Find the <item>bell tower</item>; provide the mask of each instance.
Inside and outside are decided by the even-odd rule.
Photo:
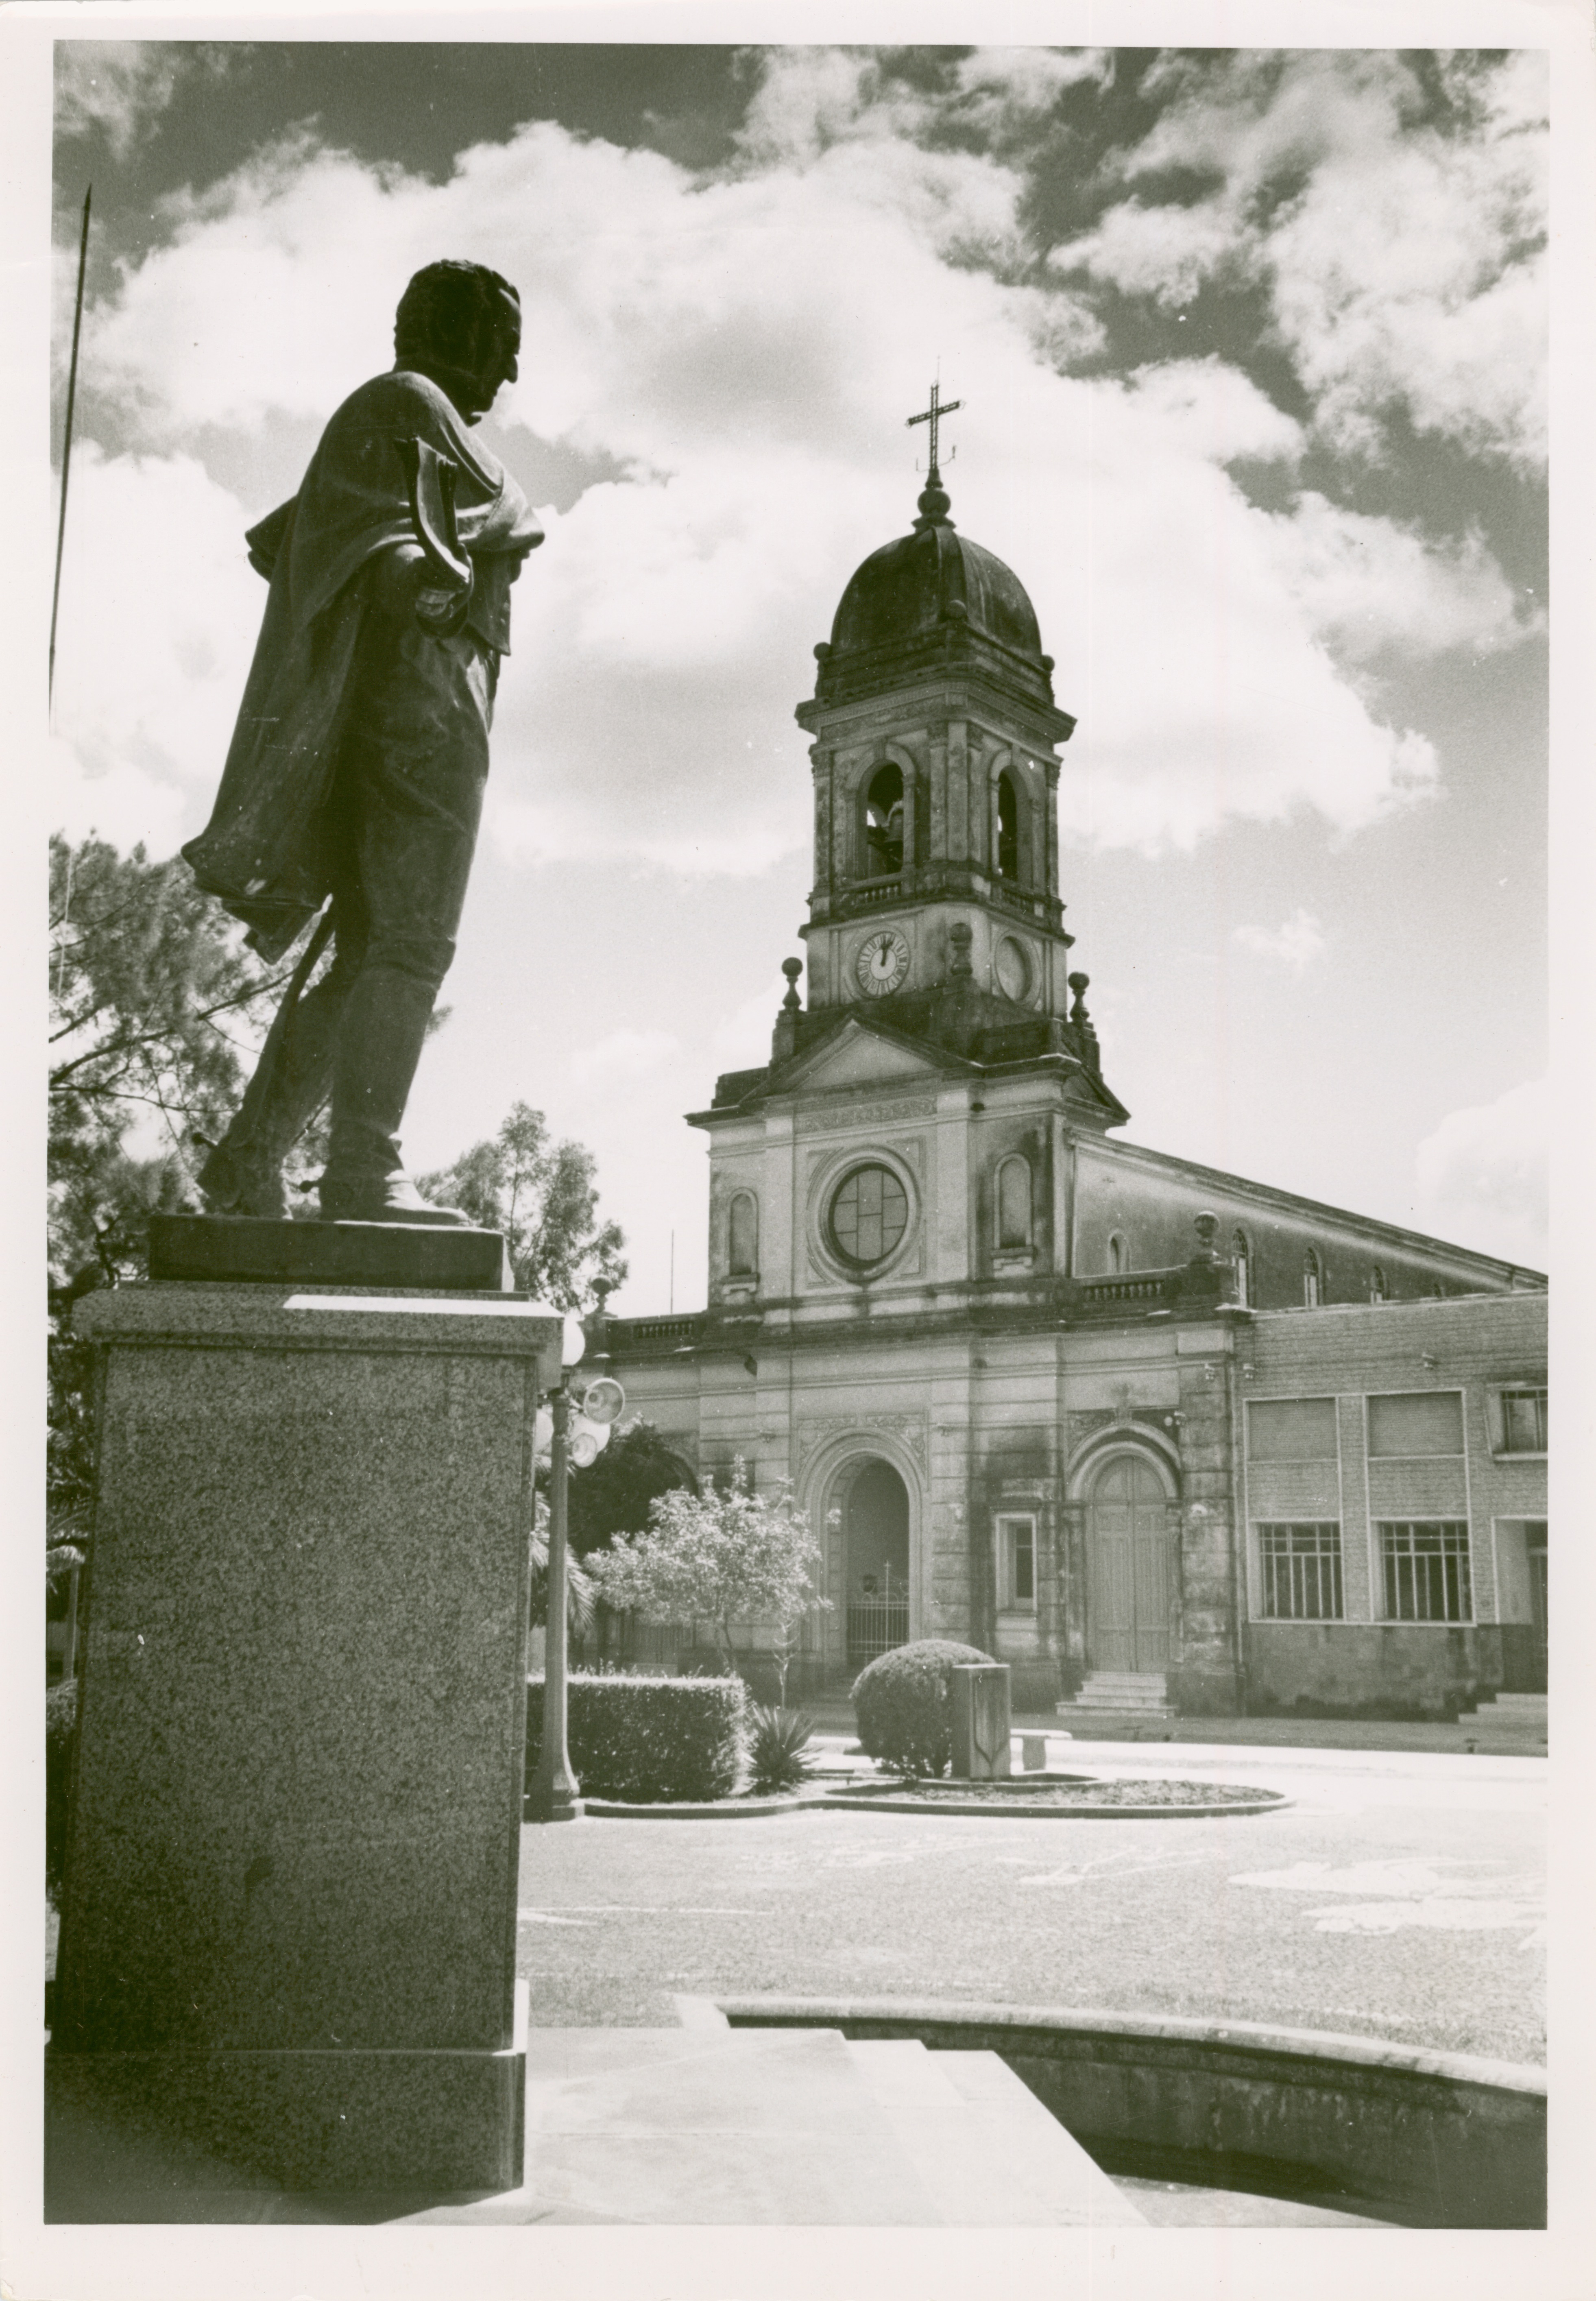
[[[870,555],[846,586],[828,641],[816,646],[816,691],[795,714],[813,740],[815,871],[806,940],[810,1015],[863,1006],[890,1022],[901,1004],[965,975],[1014,1019],[1071,1018],[1084,1025],[1083,976],[1072,987],[1058,881],[1057,751],[1075,724],[1053,700],[1052,658],[1043,653],[1035,613],[1022,584],[999,559],[957,532],[938,466],[938,422],[950,412],[933,387],[929,407],[908,422],[931,424],[929,470],[912,530]]]

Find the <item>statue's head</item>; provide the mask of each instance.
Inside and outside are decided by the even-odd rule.
[[[396,364],[428,374],[446,390],[464,417],[473,422],[488,410],[502,383],[517,378],[521,329],[520,302],[516,289],[497,272],[479,264],[450,259],[429,264],[412,278],[398,305],[395,325]]]

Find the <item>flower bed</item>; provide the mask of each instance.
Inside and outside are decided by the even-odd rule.
[[[1109,1779],[1084,1777],[1064,1780],[1022,1777],[987,1781],[917,1779],[867,1784],[841,1794],[867,1800],[887,1797],[929,1806],[987,1803],[1000,1809],[1015,1802],[1066,1809],[1086,1806],[1107,1808],[1253,1806],[1288,1803],[1280,1794],[1244,1785],[1159,1778]]]

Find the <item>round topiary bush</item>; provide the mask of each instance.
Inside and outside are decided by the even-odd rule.
[[[990,1663],[992,1657],[971,1646],[948,1640],[922,1640],[889,1651],[866,1666],[854,1684],[852,1694],[862,1749],[894,1771],[907,1775],[938,1778],[946,1772],[952,1754],[951,1669],[957,1664]]]

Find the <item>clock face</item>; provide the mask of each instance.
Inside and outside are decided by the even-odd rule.
[[[1014,937],[1005,936],[999,941],[995,956],[995,971],[999,985],[1003,993],[1014,1001],[1024,1001],[1029,994],[1032,972],[1028,953],[1024,946]]]
[[[868,937],[860,948],[856,961],[856,971],[860,986],[868,996],[884,996],[898,989],[907,979],[910,963],[909,947],[904,937],[895,930],[882,930]]]

